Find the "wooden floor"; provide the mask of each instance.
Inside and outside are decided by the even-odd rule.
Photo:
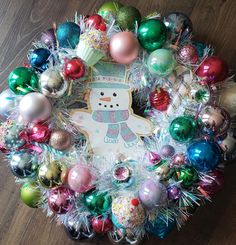
[[[6,79],[10,71],[24,62],[27,51],[30,47],[33,40],[37,38],[41,32],[51,26],[53,21],[61,22],[74,16],[75,11],[85,14],[92,13],[97,10],[103,1],[101,0],[0,0],[0,73],[1,89],[6,86]],[[140,9],[143,15],[156,11],[162,14],[166,14],[172,11],[180,11],[185,13],[191,17],[194,25],[195,39],[201,41],[211,44],[215,47],[216,53],[228,61],[230,67],[236,71],[236,0],[128,0],[120,2],[135,6]],[[19,186],[15,185],[13,177],[7,167],[6,163],[1,160],[0,167],[0,245],[14,245],[18,244],[27,245],[51,245],[74,244],[74,242],[70,241],[64,233],[63,228],[57,225],[48,218],[39,210],[32,209],[28,208],[21,203],[19,199]],[[225,174],[226,182],[224,190],[217,195],[213,202],[208,204],[200,209],[182,229],[180,232],[173,231],[164,242],[152,237],[142,243],[148,245],[154,244],[165,245],[169,244],[182,245],[186,244],[197,245],[202,245],[206,244],[213,245],[232,245],[236,243],[236,164],[232,164],[227,167]],[[102,238],[95,243],[98,244],[109,244],[106,238]]]

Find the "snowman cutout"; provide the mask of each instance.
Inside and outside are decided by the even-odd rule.
[[[117,156],[129,157],[136,159],[145,153],[144,145],[140,137],[151,135],[153,129],[150,121],[137,115],[135,115],[131,107],[132,101],[131,89],[128,83],[125,83],[126,71],[125,66],[119,64],[100,62],[93,69],[93,73],[89,84],[90,88],[87,102],[88,106],[88,110],[80,109],[75,109],[71,111],[71,117],[73,122],[86,137],[93,152],[96,155],[104,157],[119,157]]]

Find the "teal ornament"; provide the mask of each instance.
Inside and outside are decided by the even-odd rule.
[[[203,140],[198,140],[190,145],[187,150],[187,157],[190,162],[194,168],[195,168],[199,171],[206,172],[212,170],[216,167],[218,166],[222,159],[221,155],[221,151],[218,145],[214,142]]]
[[[111,199],[109,195],[105,192],[106,193],[99,193],[99,192],[95,190],[92,190],[84,194],[83,195],[84,202],[87,208],[94,214],[99,215],[107,213],[111,206]]]
[[[171,50],[167,49],[157,49],[150,54],[147,60],[147,63],[148,69],[152,74],[162,76],[166,76],[170,74],[174,69],[176,66],[176,62],[173,54]]]
[[[35,49],[30,55],[29,58],[29,62],[32,68],[33,67],[36,71],[41,72],[45,71],[47,69],[50,62],[50,60],[53,64],[53,57],[51,53],[48,49],[42,48],[37,48],[39,49]]]
[[[189,116],[179,116],[172,121],[169,127],[169,131],[172,138],[177,141],[180,142],[184,142],[182,143],[188,142],[194,138],[196,133],[197,128],[196,123],[193,117]]]
[[[175,227],[176,223],[173,219],[173,221],[169,219],[168,220],[164,217],[160,216],[158,216],[154,222],[148,222],[145,228],[147,232],[155,236],[161,238],[159,239],[164,239]]]
[[[64,48],[68,48],[75,49],[76,45],[79,43],[80,33],[80,28],[76,23],[72,22],[65,22],[58,26],[56,33],[57,40],[59,44],[59,47]]]

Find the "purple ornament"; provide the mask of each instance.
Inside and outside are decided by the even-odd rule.
[[[176,186],[173,185],[173,186],[168,187],[167,191],[168,193],[168,199],[172,200],[176,200],[180,198],[182,194],[181,189]]]
[[[161,156],[158,154],[154,152],[148,152],[148,157],[149,161],[151,164],[149,165],[155,165],[159,163],[160,163],[161,159]]]
[[[53,28],[52,28],[50,29],[49,29],[42,33],[41,38],[41,42],[43,42],[46,46],[50,48],[55,47],[56,47],[56,39],[55,32]]]
[[[170,158],[171,157],[175,154],[175,150],[173,146],[169,145],[163,145],[160,152],[162,157],[166,158]]]
[[[139,189],[139,198],[145,208],[150,209],[154,208],[165,203],[167,195],[165,186],[158,182],[150,179],[146,180],[141,184],[141,185]]]

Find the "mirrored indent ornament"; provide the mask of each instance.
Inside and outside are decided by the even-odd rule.
[[[59,71],[54,68],[49,68],[41,74],[39,82],[40,82],[41,89],[43,94],[46,96],[54,98],[58,98],[64,95],[68,87],[68,82],[62,78]]]
[[[32,178],[36,175],[37,167],[38,167],[37,156],[32,153],[34,152],[26,151],[20,151],[15,153],[14,153],[11,158],[10,165],[12,171],[15,176],[19,178]]]

